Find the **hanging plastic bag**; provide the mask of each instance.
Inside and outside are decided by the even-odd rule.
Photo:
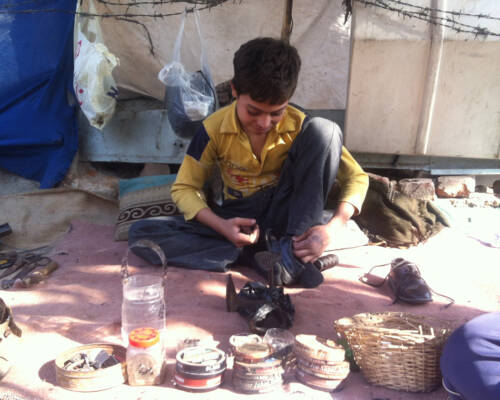
[[[80,17],[78,12],[82,11],[79,0],[75,17],[74,38],[74,75],[73,84],[76,97],[82,111],[94,128],[102,129],[111,118],[115,110],[117,93],[116,84],[112,76],[112,71],[119,63],[118,58],[108,51],[107,47],[103,44],[102,33],[96,17]],[[88,0],[89,13],[97,14],[92,0]]]
[[[201,48],[201,71],[189,72],[188,73],[181,62],[180,57],[182,39],[186,17],[186,11],[184,12],[181,24],[176,40],[174,49],[173,60],[165,66],[159,73],[158,78],[166,85],[165,100],[165,105],[170,124],[174,130],[180,137],[191,138],[201,125],[203,119],[215,111],[217,105],[215,88],[206,59],[203,40],[200,25],[198,11],[194,9],[195,20]]]

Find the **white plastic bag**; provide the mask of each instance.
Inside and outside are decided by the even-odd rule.
[[[117,91],[115,82],[112,76],[112,71],[119,63],[118,58],[108,51],[107,47],[103,43],[101,30],[96,17],[80,17],[77,12],[75,17],[74,38],[74,76],[73,83],[75,94],[82,111],[94,128],[102,129],[111,118],[115,110]],[[92,0],[88,0],[90,13],[96,13]],[[80,11],[80,1],[78,1],[77,11]]]
[[[202,70],[194,72],[187,72],[180,60],[180,56],[182,39],[186,17],[186,12],[184,12],[180,28],[176,40],[174,49],[173,60],[165,66],[159,73],[158,78],[166,85],[165,104],[169,121],[172,127],[177,134],[183,137],[192,137],[201,124],[201,121],[215,110],[217,106],[216,94],[215,89],[205,55],[203,39],[200,26],[198,11],[194,9],[195,21],[200,42],[201,52],[200,62]]]

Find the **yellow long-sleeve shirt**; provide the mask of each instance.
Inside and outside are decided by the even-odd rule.
[[[202,189],[210,174],[211,169],[215,163],[219,165],[224,186],[224,199],[232,199],[246,197],[266,187],[277,185],[283,163],[294,140],[300,132],[306,115],[292,106],[288,106],[282,119],[268,134],[259,161],[253,152],[247,136],[241,128],[236,116],[236,102],[219,110],[204,120],[202,128],[194,137],[188,149],[171,190],[172,198],[187,220],[194,218],[199,211],[207,206]],[[342,153],[337,178],[341,188],[340,201],[350,202],[356,209],[357,214],[361,209],[368,186],[368,177],[346,148],[342,146]]]

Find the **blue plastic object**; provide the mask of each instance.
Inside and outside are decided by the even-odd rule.
[[[73,28],[76,0],[48,0],[24,1],[0,0],[0,167],[29,179],[40,182],[40,188],[51,188],[63,179],[78,149],[77,104],[69,105],[74,97],[72,85],[73,75]]]

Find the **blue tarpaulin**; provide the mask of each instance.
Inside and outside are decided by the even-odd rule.
[[[73,97],[73,28],[76,0],[0,0],[0,167],[32,180],[40,182],[40,188],[53,187],[63,179],[77,150],[78,140],[76,104],[70,105]]]

